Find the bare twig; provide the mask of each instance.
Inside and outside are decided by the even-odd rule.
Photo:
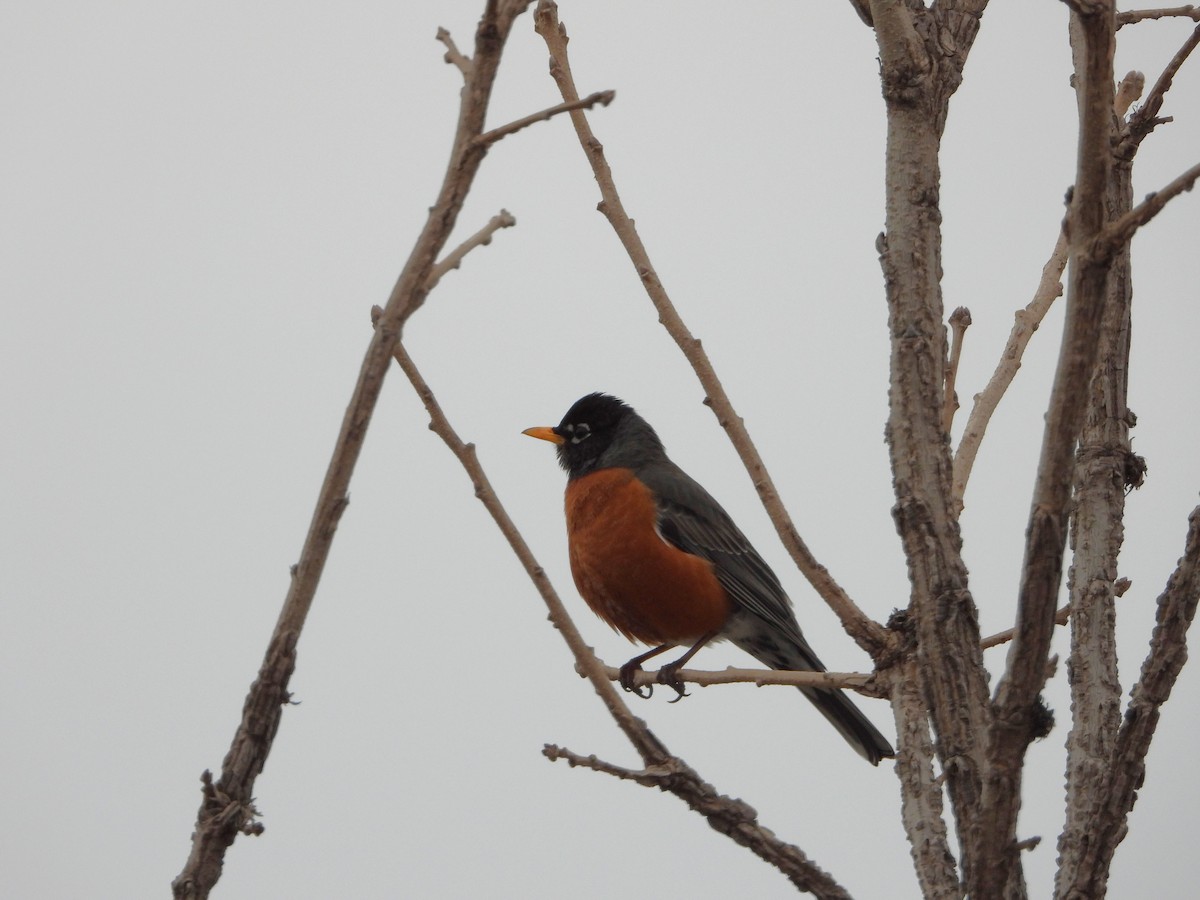
[[[443,58],[446,63],[454,65],[459,69],[465,80],[469,80],[472,73],[472,61],[461,53],[447,30],[439,27],[436,36],[436,40],[440,41],[448,48]]]
[[[493,217],[478,231],[450,252],[432,268],[425,284],[425,291],[430,293],[445,274],[452,270],[459,268],[465,255],[476,247],[490,245],[492,235],[498,230],[516,225],[516,219],[506,210],[502,209],[499,214]]]
[[[950,433],[954,416],[959,407],[957,395],[955,388],[957,373],[959,367],[963,342],[967,328],[972,324],[970,311],[965,307],[956,307],[950,317],[949,322],[952,332],[951,349],[945,379],[942,420],[943,430],[946,434]]]
[[[1010,628],[981,639],[981,648],[985,650],[1004,644],[1012,640],[1016,629]],[[1070,617],[1070,605],[1059,608],[1056,612],[1054,619],[1055,625],[1061,626],[1066,625]]]
[[[723,670],[713,671],[683,669],[675,673],[680,681],[703,687],[725,684],[748,683],[757,686],[778,685],[798,687],[852,688],[870,696],[880,696],[880,691],[872,686],[875,681],[875,675],[866,673],[850,673],[752,669],[729,667]],[[655,686],[658,672],[640,670],[634,674],[634,686]],[[619,680],[619,669],[607,666],[605,670],[609,680],[615,681]]]
[[[639,718],[633,715],[608,678],[607,671],[584,641],[540,565],[495,494],[471,444],[464,443],[453,428],[402,343],[397,343],[392,352],[420,397],[431,419],[430,427],[444,441],[470,475],[477,496],[491,514],[546,603],[552,623],[562,633],[575,659],[617,724],[639,753],[645,766],[644,777],[633,777],[632,771],[599,762],[589,767],[615,774],[624,770],[635,780],[674,794],[706,818],[714,828],[776,867],[798,887],[828,900],[849,900],[844,889],[797,848],[778,839],[770,830],[759,824],[755,811],[743,802],[721,795],[681,759],[673,755]],[[566,758],[579,765],[586,758],[556,750],[545,754],[550,758]],[[669,777],[651,777],[658,771],[669,772]]]
[[[1157,125],[1172,121],[1169,117],[1161,119],[1158,115],[1162,107],[1166,94],[1172,86],[1174,77],[1187,59],[1200,42],[1200,25],[1198,25],[1168,63],[1146,97],[1144,104],[1130,116],[1126,141],[1131,141],[1137,146]]]
[[[1195,21],[1200,21],[1200,8],[1189,4],[1184,6],[1119,12],[1115,15],[1116,26],[1118,30],[1126,25],[1148,20],[1154,20],[1171,17],[1178,17],[1189,18]]]
[[[675,794],[685,800],[690,808],[704,816],[714,829],[746,847],[784,872],[799,890],[811,893],[820,900],[849,900],[850,894],[815,864],[797,847],[780,841],[758,824],[756,811],[743,801],[716,793],[715,789],[699,780],[694,771],[675,758],[660,766],[649,766],[642,770],[632,770],[597,759],[594,755],[584,756],[554,745],[546,745],[542,752],[550,760],[564,759],[572,766],[579,766]]]
[[[369,345],[333,451],[292,580],[259,673],[248,694],[241,719],[214,790],[236,808],[252,807],[254,782],[264,766],[289,696],[287,689],[295,664],[295,649],[317,589],[347,497],[348,488],[403,322],[420,306],[435,259],[448,238],[485,152],[473,143],[480,134],[503,47],[516,17],[525,9],[528,0],[489,0],[476,32],[475,61],[468,67],[460,66],[466,80],[450,163],[438,198],[391,295]],[[188,861],[171,886],[177,900],[206,898],[220,876],[225,852],[240,832],[238,817],[224,816],[207,792],[199,810]]]
[[[570,102],[565,102],[514,121],[481,135],[477,140],[482,144],[493,143],[508,135],[541,121],[546,121],[556,115],[574,110],[589,109],[597,105],[608,106],[615,98],[615,91],[607,90],[594,93],[585,98]]]
[[[1130,240],[1137,229],[1151,221],[1170,201],[1182,193],[1191,191],[1200,174],[1200,163],[1186,171],[1157,192],[1147,195],[1143,201],[1118,219],[1105,226],[1095,237],[1087,249],[1088,257],[1101,264]]]
[[[1055,300],[1062,292],[1061,278],[1067,262],[1068,246],[1065,231],[1061,231],[1055,246],[1043,269],[1039,283],[1029,304],[1015,314],[1015,322],[994,373],[982,392],[976,395],[954,460],[953,477],[953,498],[961,511],[963,505],[965,490],[981,443],[992,415],[1020,367],[1025,349]]]
[[[570,114],[583,149],[591,165],[603,198],[599,210],[606,216],[629,255],[660,320],[692,366],[707,395],[705,400],[729,435],[781,539],[802,573],[839,617],[848,633],[877,660],[890,642],[884,629],[864,614],[811,553],[788,514],[759,453],[725,391],[700,341],[691,334],[669,297],[652,264],[633,223],[623,207],[601,145],[582,110],[574,110]],[[540,0],[535,15],[535,29],[545,40],[551,56],[551,71],[566,102],[579,100],[568,60],[566,33],[557,16],[556,3]]]
[[[583,756],[567,748],[552,744],[546,744],[543,748],[542,754],[550,761],[565,760],[571,768],[578,767],[612,775],[622,780],[629,780],[646,787],[660,787],[670,774],[669,768],[662,766],[636,770],[614,764],[600,759],[594,754]]]

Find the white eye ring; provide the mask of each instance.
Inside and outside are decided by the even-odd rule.
[[[567,424],[565,430],[571,434],[571,444],[577,444],[591,436],[590,426],[584,422],[577,425],[573,424]]]

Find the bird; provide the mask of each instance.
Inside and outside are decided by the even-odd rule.
[[[578,591],[590,608],[619,634],[653,648],[622,665],[618,679],[624,689],[646,697],[635,685],[636,674],[646,661],[677,646],[687,648],[683,656],[661,668],[655,680],[677,691],[676,701],[686,695],[677,670],[711,642],[728,640],[773,670],[826,671],[803,634],[781,582],[723,508],[699,483],[672,462],[655,430],[627,403],[607,393],[590,393],[573,404],[557,426],[525,428],[523,434],[555,444],[559,463],[567,472],[565,507],[570,567]],[[805,686],[798,688],[859,754],[874,765],[896,755],[890,743],[840,689]]]

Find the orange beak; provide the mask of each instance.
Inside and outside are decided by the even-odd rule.
[[[553,428],[549,427],[540,426],[525,429],[522,434],[539,439],[551,442],[555,444],[564,444],[564,438],[555,432]]]

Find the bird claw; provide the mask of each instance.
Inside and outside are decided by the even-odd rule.
[[[619,667],[619,682],[623,690],[633,693],[643,699],[649,699],[653,692],[653,685],[646,685],[644,694],[642,688],[635,684],[636,674],[643,669],[639,663],[632,661]]]
[[[678,676],[679,664],[668,664],[660,669],[657,674],[656,679],[659,683],[668,686],[677,692],[677,696],[668,702],[674,703],[690,695],[686,692],[683,681]]]

